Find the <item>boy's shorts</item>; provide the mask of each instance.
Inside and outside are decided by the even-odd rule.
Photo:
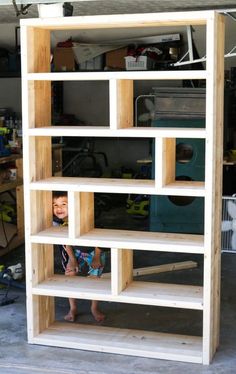
[[[79,265],[79,273],[86,275],[88,275],[100,277],[102,274],[105,264],[105,254],[103,251],[100,256],[101,266],[97,269],[92,268],[92,266],[91,266],[95,252],[96,251],[93,251],[89,253],[82,252],[82,251],[78,249],[74,249],[74,253]]]

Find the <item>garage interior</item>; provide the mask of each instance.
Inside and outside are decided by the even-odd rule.
[[[234,372],[234,304],[235,300],[233,292],[234,276],[234,250],[222,252],[221,328],[220,345],[211,365],[207,367],[192,364],[108,354],[28,345],[26,336],[25,291],[11,285],[9,295],[18,296],[12,304],[2,306],[2,310],[15,317],[9,320],[1,313],[4,328],[1,333],[4,344],[2,351],[2,369],[7,373],[38,372],[39,357],[44,356],[44,361],[40,361],[41,372],[77,372],[78,364],[81,370],[89,373],[124,372],[175,372],[185,369],[190,373],[197,370],[204,372]],[[80,141],[79,156],[75,150],[78,143],[72,139],[66,144],[67,150],[62,152],[63,158],[55,161],[54,172],[61,172],[60,167],[64,168],[64,175],[77,174],[78,161],[84,160],[84,152],[89,152],[88,163],[81,172],[94,176],[98,176],[105,171],[107,176],[127,178],[127,174],[133,176],[141,172],[150,175],[152,168],[148,162],[153,151],[153,146],[148,139],[135,141],[128,139],[117,139],[114,146],[110,141],[96,138]],[[172,214],[175,219],[171,223],[158,221],[158,213],[161,206],[165,214],[165,201],[141,199],[143,205],[139,204],[137,210],[133,211],[129,206],[135,196],[122,194],[116,197],[98,194],[95,207],[96,227],[148,231],[160,230],[170,232],[186,232],[186,227],[179,226],[180,216]],[[102,306],[107,316],[104,325],[122,328],[131,327],[146,330],[166,332],[170,329],[178,334],[180,330],[187,334],[201,335],[202,326],[199,311],[188,311],[181,309],[170,310],[165,308],[140,305],[109,303],[103,302]],[[142,275],[141,279],[169,283],[187,283],[192,285],[201,283],[203,267],[201,255],[182,255],[164,252],[147,254],[141,251],[134,251],[134,269],[177,262],[192,262],[190,269],[165,271],[154,275]],[[90,123],[97,120],[102,124],[107,123],[107,112],[103,110],[101,98],[107,100],[106,87],[94,88],[94,96],[88,97],[85,86],[82,94],[91,105],[83,112],[77,113],[76,100],[67,94],[75,89],[71,83],[67,81],[63,89],[58,85],[56,90],[54,107],[66,109],[64,120],[72,120]],[[224,149],[226,157],[223,172],[223,195],[231,196],[234,192],[233,168],[234,164],[234,116],[232,100],[232,92],[234,92],[234,57],[226,58],[225,101],[225,107],[229,111],[224,113]],[[158,105],[158,100],[171,96],[180,99],[183,89],[191,98],[192,90],[196,90],[200,96],[204,96],[204,86],[197,87],[185,81],[185,87],[174,86],[168,82],[168,87],[157,87],[141,85],[135,86],[136,108],[145,120],[154,122],[155,118],[146,118],[153,115],[153,105]],[[75,12],[79,7],[79,15],[98,14],[103,9],[102,14],[137,13],[145,13],[138,1],[126,2],[126,11],[122,2],[112,10],[111,3],[92,1],[90,5],[90,13],[84,2],[73,2]],[[6,267],[19,263],[25,264],[24,245],[17,246],[1,257],[1,263]],[[201,202],[188,201],[186,205],[192,206],[188,214],[196,216],[196,220],[188,227],[187,232],[200,234],[202,229]],[[3,85],[11,85],[10,81],[17,80],[18,86],[12,90],[18,94],[16,106],[11,102],[13,95],[8,99],[10,104],[6,103],[7,97],[6,93],[0,106],[12,107],[20,120],[20,92],[19,85],[20,77],[2,77]],[[178,9],[170,1],[168,9],[154,1],[146,3],[145,12],[197,10],[191,6],[191,2]],[[80,300],[81,310],[80,322],[94,324],[89,313],[88,301]],[[56,300],[58,319],[62,318],[67,307],[66,300],[60,299]],[[234,26],[233,5],[224,3],[224,9],[232,9],[226,17],[228,22]],[[202,114],[193,115],[191,104],[186,113],[179,115],[191,116],[191,123],[196,121]],[[201,171],[198,165],[205,162],[204,156],[200,151],[196,171],[200,173],[196,180],[201,179]],[[93,107],[99,100],[100,118],[93,118],[94,112]],[[227,25],[226,27],[226,53],[230,50]],[[30,6],[26,17],[38,17],[36,9],[32,16]],[[12,6],[2,6],[4,12],[12,13]],[[197,9],[213,9],[211,2],[207,2],[209,5]],[[187,46],[186,28],[181,33]],[[8,351],[5,343],[7,338],[12,347]],[[223,8],[223,1],[217,7],[214,1],[214,9]],[[183,170],[178,173],[186,173],[186,162],[183,162]],[[55,358],[61,352],[64,358],[60,361]],[[81,42],[91,42],[87,34]],[[177,200],[177,206],[183,206],[185,202]],[[185,145],[184,153],[189,155],[189,149]],[[60,264],[56,263],[54,267],[60,271]],[[196,41],[197,47],[202,57],[202,51]],[[54,153],[58,150],[56,141]],[[170,33],[178,33],[174,28]],[[122,35],[122,39],[127,39],[127,35]],[[202,145],[196,144],[201,151]],[[95,14],[95,5],[99,8]],[[146,208],[142,208],[148,205],[148,217]],[[137,119],[141,116],[136,111]],[[163,114],[162,121],[167,120]],[[128,158],[126,150],[129,146]],[[59,119],[56,112],[55,120]],[[170,198],[170,208],[173,203]],[[20,231],[23,226],[19,223]],[[180,151],[180,158],[184,155]],[[19,195],[17,200],[22,201]],[[107,360],[110,364],[108,369]]]

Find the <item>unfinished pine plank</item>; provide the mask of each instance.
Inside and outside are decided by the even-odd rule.
[[[50,191],[31,191],[30,196],[29,194],[30,210],[31,214],[34,219],[29,224],[29,229],[31,234],[35,234],[40,231],[45,229],[51,227],[52,223],[52,195]],[[43,209],[41,208],[44,207]]]
[[[109,17],[103,15],[93,16],[74,17],[70,19],[66,17],[62,18],[49,18],[51,19],[44,18],[28,19],[21,20],[21,25],[32,26],[39,28],[45,28],[49,30],[76,29],[76,30],[93,28],[96,29],[132,28],[137,27],[142,28],[166,26],[206,25],[207,19],[214,16],[214,11],[210,10],[209,11],[175,12],[152,13],[140,14],[109,15]]]
[[[131,79],[127,80],[117,80],[117,101],[116,99],[117,105],[117,128],[119,129],[123,129],[132,127],[134,122],[134,109],[133,111],[134,93],[133,81],[134,80]]]
[[[30,241],[33,243],[41,243],[73,245],[96,246],[107,248],[122,248],[153,251],[164,251],[184,253],[195,253],[204,254],[204,235],[197,235],[178,233],[165,233],[136,231],[126,230],[100,229],[96,228],[85,234],[75,239],[68,237],[68,231],[66,227],[52,227],[45,230],[41,231],[34,235],[31,235]]]
[[[31,189],[40,190],[62,190],[66,189],[68,191],[94,192],[121,193],[142,193],[142,191],[147,191],[145,193],[149,193],[155,192],[154,181],[150,180],[119,179],[109,178],[99,178],[67,177],[51,177],[46,179],[31,183],[30,186]]]
[[[33,339],[33,343],[46,345],[103,352],[123,354],[127,355],[181,361],[196,363],[202,363],[202,337],[161,333],[127,329],[120,329],[112,327],[96,326],[77,324],[72,324],[56,322],[43,332]]]
[[[69,297],[79,299],[100,300],[114,302],[120,302],[136,304],[148,305],[199,310],[203,310],[203,292],[201,286],[181,285],[153,282],[133,281],[126,285],[122,284],[119,291],[113,294],[111,288],[111,280],[102,278],[96,279],[88,277],[66,277],[62,275],[54,275],[35,285],[32,289],[33,295],[39,295],[55,297]]]
[[[169,284],[150,282],[134,281],[130,283],[131,284],[120,293],[119,298],[123,302],[130,302],[130,300],[135,300],[137,304],[142,304],[155,305],[169,307],[174,307],[190,309],[194,309],[203,310],[203,294],[202,287],[185,285]]]
[[[32,317],[29,322],[30,324],[30,330],[29,339],[31,340],[34,336],[38,334],[54,322],[55,318],[55,311],[54,298],[48,297],[44,295],[33,295],[29,301],[32,305]],[[29,286],[32,294],[32,288],[40,282],[45,281],[48,277],[53,275],[54,271],[54,266],[53,245],[32,244],[32,271],[31,280],[28,284],[28,288]]]
[[[222,15],[217,14],[214,18],[208,20],[207,25],[207,68],[208,74],[206,98],[206,127],[208,134],[206,141],[207,145],[205,158],[207,159],[205,185],[206,189],[205,208],[205,228],[206,252],[204,262],[204,304],[205,306],[203,316],[203,363],[209,365],[217,348],[219,343],[220,325],[220,281],[221,273],[220,269],[221,259],[221,244],[220,240],[221,226],[222,188],[223,150],[223,125],[224,117],[223,113],[224,101],[224,47],[225,21]]]
[[[50,73],[33,73],[27,74],[27,80],[30,81],[97,81],[102,80],[104,81],[113,79],[126,80],[172,80],[197,79],[201,79],[205,80],[207,77],[205,70],[179,70],[177,76],[176,71],[142,71],[141,73],[136,71],[122,72],[91,72],[87,73],[83,72],[76,72],[58,73],[54,72]]]
[[[203,197],[206,195],[205,184],[204,182],[196,181],[185,181],[177,180],[173,182],[165,185],[159,190],[158,189],[158,194],[163,195],[189,196]]]
[[[50,31],[47,29],[42,29],[32,27],[32,28],[28,29],[27,38],[28,49],[27,54],[27,68],[28,66],[27,73],[37,73],[41,72],[49,73],[51,68],[50,64],[51,60],[50,37]]]
[[[57,137],[62,136],[81,136],[112,137],[153,138],[157,137],[160,138],[193,138],[191,139],[198,138],[204,139],[206,136],[206,132],[205,128],[190,128],[186,129],[182,128],[146,127],[132,127],[124,129],[114,129],[115,125],[111,125],[111,128],[104,126],[48,126],[50,127],[45,126],[41,128],[31,128],[26,132],[31,136],[53,136]]]
[[[180,262],[164,264],[154,266],[150,266],[141,268],[137,268],[133,269],[133,277],[143,276],[144,275],[157,274],[165,272],[183,270],[195,268],[198,266],[197,262],[193,261],[182,261],[184,262]],[[107,279],[111,278],[111,273],[103,273],[101,278]]]
[[[167,195],[190,196],[205,196],[205,191],[204,182],[192,181],[176,181],[159,189],[155,187],[155,183],[153,180],[135,179],[125,179],[103,178],[68,177],[50,177],[30,183],[30,190],[55,190],[59,191],[61,190],[74,191],[93,192],[116,193],[132,193],[154,195]]]
[[[31,245],[27,239],[31,233],[37,232],[40,229],[45,228],[51,225],[52,215],[51,192],[43,192],[29,191],[28,186],[29,181],[31,181],[52,176],[51,161],[51,137],[46,137],[30,138],[23,136],[24,162],[25,213],[26,251],[26,265],[27,291],[28,338],[30,342],[33,337],[51,324],[54,319],[54,301],[52,298],[37,296],[32,296],[31,290],[32,288],[33,266],[40,266],[47,270],[47,276],[52,268],[52,258],[49,251],[45,251],[44,262],[36,256],[38,262],[34,263],[35,257],[35,252],[40,249],[42,255],[42,245]],[[26,127],[39,127],[43,125],[51,126],[51,85],[49,81],[40,81],[28,82],[25,78],[29,72],[50,72],[50,34],[49,30],[41,30],[33,28],[25,28],[23,27],[21,31],[22,61],[22,94],[23,102],[22,106],[23,126],[23,132]]]
[[[133,127],[134,120],[133,109],[133,80],[125,80],[109,79],[109,101],[110,125],[110,129],[116,130],[117,129],[121,129]]]
[[[176,139],[172,137],[173,138],[156,139],[155,152],[155,176],[156,184],[157,188],[162,188],[162,187],[171,183],[175,183],[175,179],[176,169],[175,171],[176,163]]]
[[[92,192],[86,193],[88,192],[81,192],[80,195],[80,215],[79,213],[80,221],[80,235],[86,234],[86,233],[91,231],[94,227],[94,221],[95,217],[94,208],[94,193]]]
[[[111,251],[111,272],[112,276],[111,277],[112,295],[117,295],[127,287],[129,286],[133,279],[133,250],[112,248]]]
[[[94,228],[94,193],[90,192],[78,192],[68,191],[69,226],[69,238],[75,238],[82,234],[87,232]]]

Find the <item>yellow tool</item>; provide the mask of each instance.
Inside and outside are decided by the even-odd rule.
[[[0,127],[0,135],[4,136],[5,135],[9,134],[11,131],[9,128],[5,127]]]

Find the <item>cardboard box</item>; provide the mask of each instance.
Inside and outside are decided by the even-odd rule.
[[[110,51],[106,53],[106,59],[105,64],[107,68],[117,69],[126,70],[125,59],[124,57],[126,57],[128,53],[128,47],[124,47],[114,50]]]
[[[55,71],[74,71],[75,69],[75,61],[73,49],[69,47],[67,48],[60,47],[56,47],[54,50],[54,67]]]

